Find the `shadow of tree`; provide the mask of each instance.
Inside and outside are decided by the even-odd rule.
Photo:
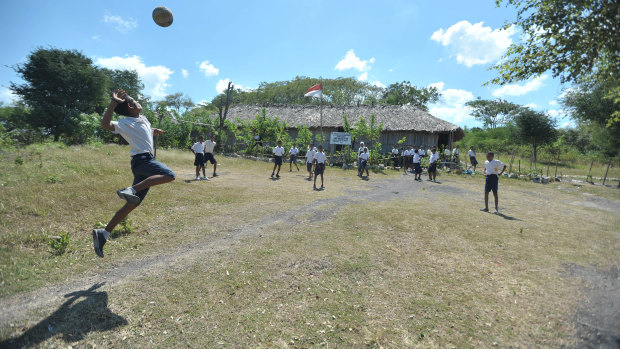
[[[69,293],[64,296],[67,300],[54,312],[18,337],[6,339],[0,343],[0,348],[32,347],[38,346],[50,338],[59,334],[64,342],[76,342],[81,340],[91,331],[108,331],[127,324],[126,319],[108,310],[108,292],[95,291],[105,283],[98,283],[86,290]]]

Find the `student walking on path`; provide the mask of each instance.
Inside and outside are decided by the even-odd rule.
[[[285,151],[282,145],[282,141],[278,141],[276,148],[275,146],[273,150],[274,158],[274,167],[271,175],[272,179],[277,168],[276,178],[280,178],[279,171],[280,173],[283,157],[284,153],[285,155]]]
[[[320,189],[324,189],[324,175],[326,156],[323,151],[323,149],[322,145],[319,145],[318,150],[314,155],[314,159],[313,161],[315,165],[314,188],[317,191],[316,182],[318,175],[322,176],[321,177],[321,185]]]
[[[359,159],[361,162],[360,171],[359,169],[358,175],[359,177],[363,177],[363,173],[365,169],[366,173],[366,176],[369,177],[368,164],[369,158],[369,154],[367,148],[366,150],[365,148],[363,153],[359,155]]]
[[[296,146],[296,142],[295,144],[294,142],[290,150],[289,151],[290,158],[289,159],[289,165],[290,167],[289,172],[292,172],[292,167],[293,163],[296,167],[298,172],[299,170],[299,168],[297,164],[297,156],[299,152],[299,151]]]

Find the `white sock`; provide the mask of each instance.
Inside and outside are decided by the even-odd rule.
[[[103,229],[103,235],[106,240],[108,240],[108,238],[110,234],[110,232],[106,231],[108,230]]]
[[[134,196],[136,194],[136,190],[132,187],[128,187]]]

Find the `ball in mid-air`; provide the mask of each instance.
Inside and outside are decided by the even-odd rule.
[[[157,25],[161,26],[162,27],[167,27],[171,25],[173,21],[173,17],[172,13],[168,8],[163,6],[159,6],[154,9],[152,15],[153,19]]]

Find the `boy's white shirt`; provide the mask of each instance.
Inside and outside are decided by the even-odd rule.
[[[471,157],[475,157],[475,151],[474,151],[470,149],[468,152],[469,156]]]
[[[505,164],[500,161],[496,159],[494,159],[490,161],[486,160],[485,163],[485,174],[488,175],[494,174],[498,175],[503,169],[505,165]]]
[[[413,156],[413,162],[415,163],[419,163],[420,161],[420,155],[418,153],[414,153]]]
[[[421,155],[419,156],[423,156],[426,155],[425,151],[422,149],[421,149],[417,152]]]
[[[289,152],[292,155],[296,155],[300,152],[299,151],[296,147],[294,147],[290,149]]]
[[[359,157],[360,159],[368,161],[369,157],[369,154],[367,153],[363,153],[359,155]]]
[[[396,155],[400,153],[399,152],[397,148],[393,148],[392,151],[392,153]]]
[[[326,155],[322,152],[318,151],[314,154],[314,159],[317,160],[317,163],[324,163],[326,159]]]
[[[277,156],[283,156],[285,153],[285,149],[283,147],[277,146],[275,148],[274,146],[273,153]]]
[[[216,147],[216,142],[209,140],[208,140],[204,142],[204,152],[207,153],[213,153],[214,149],[215,145]]]
[[[196,142],[192,147],[192,150],[196,153],[203,153],[204,149],[204,144],[200,142]]]
[[[403,154],[403,156],[411,156],[411,151],[409,150],[405,150]]]
[[[454,148],[452,152],[453,152],[454,155],[459,155],[459,150],[460,149]]]
[[[117,121],[112,121],[111,123],[114,128],[113,134],[119,134],[130,144],[130,155],[132,156],[144,153],[153,153],[153,131],[150,123],[146,117],[141,115],[137,118],[131,117],[126,117]]]
[[[444,155],[450,155],[451,153],[449,149],[445,149],[444,153],[446,154]]]
[[[368,150],[369,149],[365,146],[363,147],[359,147],[358,150],[358,154],[360,154],[364,152],[364,149]]]
[[[314,158],[314,154],[316,153],[316,148],[314,148],[312,149],[307,151],[306,154],[306,162],[308,163],[312,163]]]
[[[429,158],[429,162],[432,163],[437,162],[439,157],[439,155],[436,151],[434,154],[432,152]]]

